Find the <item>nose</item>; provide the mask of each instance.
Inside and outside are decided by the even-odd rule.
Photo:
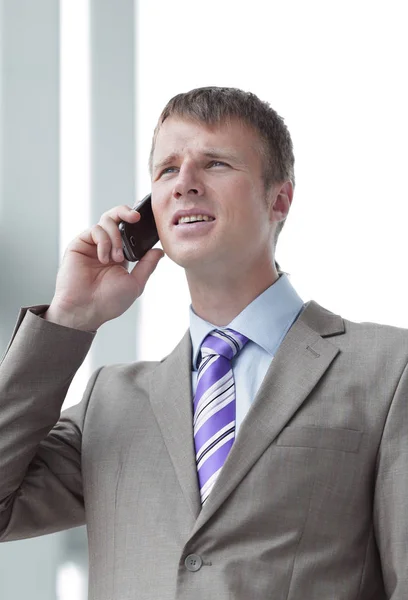
[[[192,165],[184,164],[181,167],[175,181],[173,193],[175,198],[178,199],[184,197],[198,196],[202,195],[204,190],[197,171]]]

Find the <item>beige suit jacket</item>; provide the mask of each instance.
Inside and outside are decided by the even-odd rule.
[[[408,600],[408,331],[374,324],[355,324],[331,313],[311,301],[284,338],[241,429],[209,499],[201,511],[194,460],[190,364],[191,346],[188,332],[170,356],[159,363],[142,363],[105,367],[92,377],[81,403],[59,415],[68,385],[91,344],[92,335],[47,323],[31,312],[22,311],[13,339],[0,368],[0,534],[3,541],[39,535],[87,523],[90,559],[89,600]]]

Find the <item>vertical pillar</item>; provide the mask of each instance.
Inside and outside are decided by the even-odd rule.
[[[52,298],[58,264],[59,164],[59,120],[58,116],[59,82],[58,56],[59,46],[58,24],[59,20],[58,3],[53,0],[2,0],[1,45],[2,62],[0,71],[1,83],[1,97],[0,128],[1,132],[0,195],[0,345],[3,352],[15,322],[20,305],[47,302]]]
[[[4,351],[14,325],[19,307],[23,305],[48,302],[53,294],[58,263],[59,195],[59,119],[58,115],[59,97],[59,4],[54,0],[1,0],[0,11],[0,186],[0,354]],[[0,598],[15,600],[26,598],[33,600],[55,600],[55,583],[62,539],[56,535],[42,538],[0,545]]]
[[[112,0],[91,0],[90,12],[91,28],[91,184],[91,220],[96,223],[103,212],[118,204],[127,204],[131,206],[135,203],[135,136],[134,31],[134,0],[123,0],[119,3]],[[136,345],[136,330],[138,309],[137,303],[120,318],[106,324],[99,331],[93,346],[91,358],[92,369],[104,364],[115,362],[127,362],[135,359]]]

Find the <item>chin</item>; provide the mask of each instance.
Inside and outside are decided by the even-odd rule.
[[[205,262],[202,257],[198,257],[182,255],[178,254],[174,255],[175,254],[165,254],[175,263],[186,270],[195,269],[201,265]]]
[[[178,248],[175,251],[174,248],[166,248],[163,246],[165,253],[174,263],[187,270],[196,270],[214,263],[214,254],[209,252],[209,249],[197,248],[184,249]]]

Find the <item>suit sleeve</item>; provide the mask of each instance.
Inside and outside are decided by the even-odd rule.
[[[90,381],[82,403],[61,414],[61,408],[71,381],[86,355],[94,335],[50,323],[37,316],[45,307],[31,310],[23,309],[7,351],[0,366],[0,542],[46,534],[83,524],[85,519],[81,474],[81,433],[89,395],[97,375]]]
[[[397,386],[384,428],[378,455],[374,502],[374,520],[375,532],[380,555],[386,593],[389,600],[402,600],[408,598],[408,366],[406,366]]]

